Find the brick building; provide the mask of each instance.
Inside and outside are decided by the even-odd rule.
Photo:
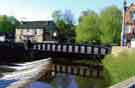
[[[126,0],[124,2],[123,17],[123,26],[121,38],[122,42],[121,43],[122,46],[134,47],[135,49],[135,4],[131,3],[133,4],[130,4],[130,6],[127,6],[127,4]]]

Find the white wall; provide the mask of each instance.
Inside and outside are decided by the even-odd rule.
[[[135,48],[135,39],[132,39],[131,42],[131,48]]]

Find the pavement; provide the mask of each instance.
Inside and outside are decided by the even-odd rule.
[[[114,85],[108,88],[135,88],[135,76],[133,77],[132,77],[124,81]]]
[[[126,51],[126,53],[131,53],[135,52],[135,48],[122,47],[118,46],[114,46],[113,48],[112,46],[112,50],[111,54],[115,56],[118,56],[122,53]]]

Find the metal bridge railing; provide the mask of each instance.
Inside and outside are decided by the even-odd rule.
[[[103,56],[107,54],[111,51],[111,47],[101,46],[88,45],[84,45],[70,44],[64,44],[50,43],[34,43],[36,44],[32,44],[32,50],[44,51],[49,52],[59,52],[66,53],[79,54],[94,55],[103,55]]]

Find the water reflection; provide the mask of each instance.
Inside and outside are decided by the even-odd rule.
[[[32,83],[28,86],[25,88],[53,88],[50,84],[42,82],[34,82]]]
[[[43,82],[39,82],[39,81],[31,83],[28,87],[25,88],[79,88],[78,87],[78,86],[75,80],[75,76],[67,74],[59,74],[61,73],[57,74],[55,78],[54,77],[54,81],[55,87],[54,86],[54,85],[53,85],[50,83],[51,84]]]
[[[78,86],[75,80],[75,76],[74,76],[67,74],[57,74],[56,79],[55,77],[55,82],[58,88],[78,88]]]
[[[0,80],[0,88],[6,88],[12,83],[16,82],[18,80]]]

